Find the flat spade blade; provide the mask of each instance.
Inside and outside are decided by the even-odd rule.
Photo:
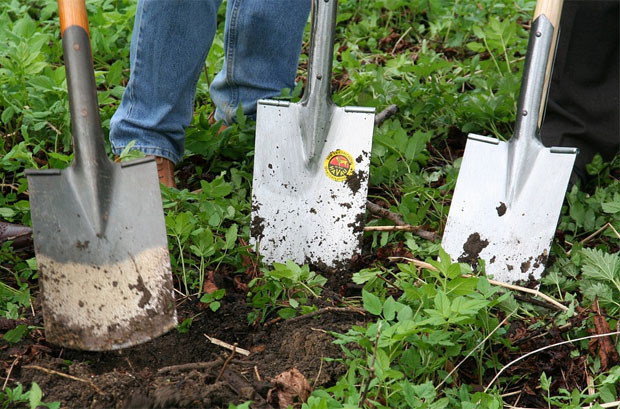
[[[251,235],[258,244],[260,253],[268,263],[285,261],[290,259],[298,263],[310,263],[320,266],[338,269],[347,265],[353,255],[360,249],[364,223],[374,116],[374,109],[335,107],[325,142],[315,161],[307,163],[304,157],[301,129],[298,124],[304,112],[300,104],[279,103],[270,101],[260,101],[258,105],[253,186]]]
[[[509,198],[508,179],[511,150],[510,142],[499,142],[495,139],[477,135],[470,135],[467,142],[442,242],[444,249],[457,261],[475,265],[478,259],[485,259],[486,275],[492,275],[497,281],[508,282],[526,281],[532,278],[538,280],[543,272],[555,231],[566,189],[575,158],[575,153],[547,148],[541,145],[532,148],[530,173],[514,197]]]
[[[87,191],[84,178],[74,166],[64,170],[28,171],[33,234],[39,271],[46,338],[49,342],[71,348],[97,351],[123,348],[147,341],[175,327],[177,322],[165,226],[155,162],[147,159],[111,165],[105,181],[104,192]],[[93,211],[94,202],[101,206]]]
[[[514,134],[509,142],[501,142],[493,138],[469,134],[442,241],[443,247],[454,260],[475,265],[478,259],[484,259],[487,274],[500,281],[509,282],[539,280],[545,266],[577,152],[577,148],[546,148],[540,141],[539,136],[555,46],[562,2],[557,0],[541,0],[537,5],[528,46]]]
[[[291,261],[298,263],[310,263],[324,269],[345,269],[355,254],[360,252],[364,222],[375,108],[349,107],[338,107],[331,100],[331,79],[337,9],[337,0],[313,0],[311,39],[307,81],[303,96],[299,104],[272,100],[260,100],[257,106],[257,117],[253,185],[251,235],[254,243],[258,243],[259,253],[267,263]]]

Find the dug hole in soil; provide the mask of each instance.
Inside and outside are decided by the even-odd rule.
[[[340,358],[344,355],[329,331],[344,332],[353,325],[365,324],[367,317],[355,310],[333,311],[327,308],[324,314],[290,320],[267,319],[267,324],[251,326],[246,318],[251,309],[246,302],[246,294],[225,285],[227,293],[219,310],[214,312],[194,298],[177,298],[177,309],[180,323],[187,318],[194,318],[187,334],[174,330],[147,343],[123,350],[108,352],[88,352],[65,349],[47,343],[42,330],[32,330],[25,339],[13,345],[3,342],[0,348],[0,364],[9,376],[7,387],[13,387],[20,382],[26,391],[35,381],[44,393],[43,402],[60,402],[62,408],[227,408],[230,403],[241,403],[252,399],[252,409],[279,408],[283,395],[277,393],[285,388],[278,381],[292,374],[300,378],[306,390],[332,384],[345,372],[344,364],[323,358]],[[329,292],[336,296],[345,283],[350,282],[350,274],[330,276],[323,298],[314,300],[319,308],[337,305],[330,301]],[[231,358],[231,351],[209,341],[204,335],[250,351],[249,357],[236,352]],[[42,318],[35,293],[32,298],[35,314],[22,323],[42,327]],[[300,400],[293,392],[291,399]]]

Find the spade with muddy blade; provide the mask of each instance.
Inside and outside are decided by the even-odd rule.
[[[560,213],[567,186],[577,152],[577,148],[545,147],[540,140],[540,130],[546,99],[562,5],[562,0],[539,0],[535,12],[530,34],[518,107],[514,135],[508,142],[473,134],[469,135],[455,189],[442,242],[443,247],[453,259],[474,264],[478,258],[485,260],[486,273],[501,281],[512,282],[533,279],[538,280],[543,272]]]
[[[174,327],[177,321],[172,288],[172,278],[160,191],[154,159],[142,159],[121,164],[110,161],[105,152],[103,132],[100,123],[85,4],[83,0],[60,0],[59,4],[74,148],[74,161],[67,169],[27,170],[36,257],[39,267],[42,302],[46,338],[50,342],[71,348],[97,351],[122,348],[149,340]]]
[[[257,112],[255,159],[253,182],[251,234],[265,262],[283,262],[289,259],[299,263],[309,263],[329,269],[343,269],[360,250],[364,221],[375,108],[339,107],[332,102],[330,89],[337,7],[337,0],[313,0],[310,54],[307,82],[303,97],[299,103],[263,99],[258,103]]]

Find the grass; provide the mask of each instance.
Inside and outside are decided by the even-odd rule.
[[[597,156],[587,169],[593,182],[568,191],[546,275],[540,290],[567,305],[568,311],[557,312],[531,302],[520,294],[491,285],[487,279],[464,265],[452,264],[438,245],[407,232],[366,232],[368,251],[376,257],[371,264],[353,274],[353,282],[364,287],[359,305],[375,318],[373,323],[333,336],[345,353],[346,374],[329,388],[316,390],[303,407],[307,409],[370,407],[381,408],[500,408],[509,401],[513,387],[526,384],[542,388],[541,398],[551,408],[576,408],[595,402],[611,403],[619,400],[620,365],[602,362],[597,345],[584,340],[572,343],[566,358],[580,363],[592,382],[569,386],[554,367],[529,373],[506,373],[490,385],[489,380],[509,362],[498,352],[507,350],[511,359],[523,354],[509,332],[521,324],[528,333],[544,336],[555,328],[562,340],[582,338],[598,331],[593,322],[601,316],[609,329],[618,328],[620,289],[620,184],[611,171],[620,168],[620,158],[609,164]],[[369,199],[386,205],[407,223],[442,233],[460,163],[460,150],[467,132],[511,138],[527,40],[527,25],[536,2],[520,0],[503,1],[391,0],[362,2],[341,0],[337,28],[337,57],[334,62],[336,104],[372,106],[379,110],[396,103],[400,112],[374,131]],[[209,271],[245,272],[252,264],[248,243],[254,123],[244,117],[220,134],[206,121],[212,110],[204,75],[198,84],[194,118],[187,132],[186,156],[178,168],[183,190],[162,189],[173,271],[178,275],[179,291],[205,299],[215,311],[223,294],[204,298],[203,291]],[[30,225],[25,168],[66,167],[72,161],[70,123],[58,19],[54,0],[6,0],[0,15],[0,218]],[[88,1],[89,15],[102,124],[106,134],[128,78],[129,42],[135,4],[127,0]],[[250,284],[248,301],[254,308],[250,322],[262,322],[270,316],[286,318],[312,311],[325,281],[320,273],[289,264],[254,270],[259,276]],[[30,292],[37,287],[36,259],[23,259],[6,244],[0,248],[0,267],[4,281],[0,287],[0,315],[11,320],[19,319],[31,306]],[[213,78],[223,61],[221,26],[207,61],[208,78]],[[1,403],[38,398],[41,391],[33,383],[29,392],[8,388],[0,397]],[[398,263],[378,256],[399,249],[433,265],[429,269],[403,259]],[[29,329],[21,325],[3,336],[3,342],[17,343]],[[298,98],[301,89],[283,90],[283,96]],[[381,218],[368,224],[391,224]],[[616,352],[620,344],[613,338]]]

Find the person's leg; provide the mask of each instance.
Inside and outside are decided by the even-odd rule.
[[[580,149],[575,165],[573,183],[580,179],[584,181],[587,175],[585,169],[586,164],[590,163],[595,154],[599,153],[608,161],[618,154],[620,147],[620,129],[619,40],[620,4],[617,0],[605,1],[583,0],[579,1],[565,0],[560,24],[561,28],[546,114],[542,130],[542,141],[547,146],[572,146]]]
[[[216,30],[217,10],[222,0],[139,0],[137,8],[130,50],[130,78],[119,108],[110,122],[110,139],[114,153],[119,154],[131,141],[135,140],[134,148],[148,154],[168,159],[176,163],[183,157],[185,129],[191,122],[196,85]]]
[[[256,111],[256,103],[258,99],[278,96],[283,88],[293,88],[301,49],[304,29],[310,10],[311,0],[229,0],[227,7],[225,42],[225,61],[222,69],[215,78],[210,89],[211,97],[216,106],[215,118],[229,124],[234,121],[237,108],[241,104],[245,114],[254,119]]]

